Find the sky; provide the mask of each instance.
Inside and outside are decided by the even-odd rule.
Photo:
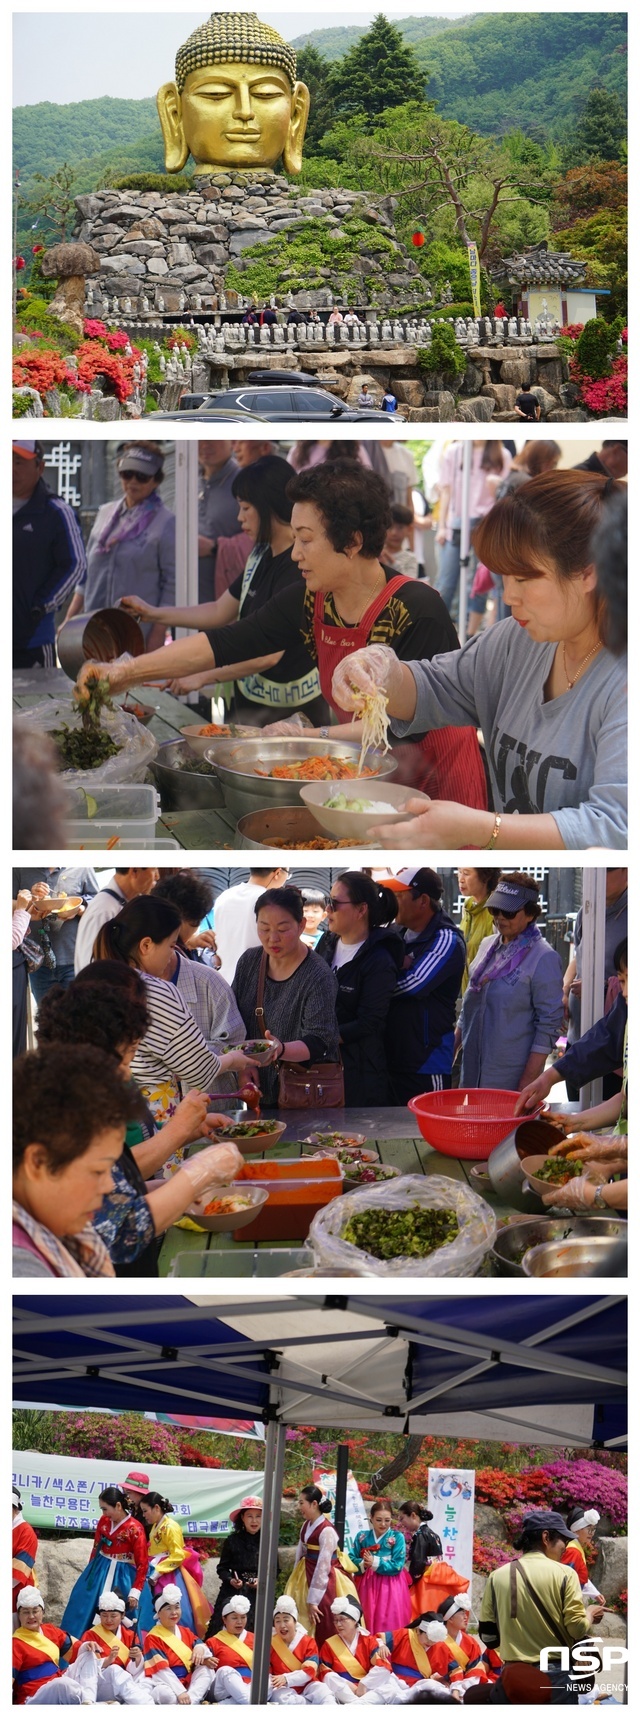
[[[13,104],[20,106],[49,101],[63,104],[107,96],[134,98],[154,96],[160,85],[173,78],[176,48],[210,15],[206,2],[200,12],[127,12],[127,0],[115,0],[112,12],[14,12],[14,81]],[[348,8],[334,4],[312,3],[303,9],[257,0],[237,1],[220,9],[256,11],[288,40],[317,28],[348,24],[368,25],[381,8],[391,21],[426,12],[426,7],[411,5],[411,0],[377,0],[349,0]],[[451,18],[465,14],[442,7],[435,15]]]

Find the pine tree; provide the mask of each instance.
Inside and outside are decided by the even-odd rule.
[[[624,108],[617,94],[604,88],[596,87],[591,90],[566,152],[566,166],[578,166],[589,160],[620,160],[626,137],[626,124]]]
[[[314,153],[315,148],[319,145],[332,124],[335,116],[335,103],[331,86],[331,77],[332,69],[329,63],[311,42],[297,52],[297,78],[309,88],[311,100],[309,119],[305,139],[305,153]]]
[[[386,110],[411,100],[423,100],[425,91],[425,74],[421,69],[413,49],[404,43],[400,30],[390,23],[382,14],[378,14],[369,29],[331,72],[330,85],[338,116],[361,112],[375,118]]]

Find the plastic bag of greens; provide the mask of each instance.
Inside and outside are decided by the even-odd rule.
[[[143,782],[149,765],[159,749],[156,739],[134,716],[127,714],[116,705],[113,710],[103,709],[100,719],[100,730],[108,736],[116,749],[103,761],[90,768],[71,767],[61,764],[62,778],[70,785],[78,786],[105,785]],[[30,724],[54,737],[63,733],[80,734],[82,730],[81,712],[72,698],[58,700],[48,699],[28,712]]]
[[[307,1243],[313,1248],[316,1267],[369,1276],[469,1276],[476,1273],[493,1242],[498,1222],[489,1205],[466,1185],[444,1176],[428,1176],[404,1176],[385,1185],[365,1187],[337,1198],[318,1212],[312,1222]]]

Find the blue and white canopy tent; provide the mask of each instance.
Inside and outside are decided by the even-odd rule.
[[[15,1396],[19,1399],[65,1406],[177,1412],[213,1410],[262,1418],[266,1425],[264,1521],[261,1537],[252,1704],[266,1703],[271,1618],[276,1575],[286,1428],[303,1422],[401,1434],[417,1433],[619,1449],[626,1437],[626,1299],[623,1295],[537,1294],[526,1296],[485,1293],[418,1296],[369,1293],[359,1285],[355,1292],[325,1295],[201,1296],[90,1294],[56,1297],[21,1294],[14,1299]]]

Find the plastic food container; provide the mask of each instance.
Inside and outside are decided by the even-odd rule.
[[[312,1251],[307,1247],[287,1247],[254,1249],[247,1246],[242,1248],[208,1251],[185,1251],[174,1256],[168,1272],[169,1277],[226,1279],[231,1278],[258,1279],[301,1274],[314,1275],[314,1259]]]
[[[268,1200],[253,1222],[243,1230],[243,1239],[266,1242],[279,1241],[306,1240],[313,1219],[319,1211],[342,1194],[342,1176],[336,1160],[326,1157],[311,1163],[309,1159],[285,1159],[277,1162],[245,1163],[237,1178],[238,1183],[250,1181],[267,1189]]]
[[[494,1089],[459,1089],[423,1094],[411,1099],[408,1106],[416,1118],[422,1135],[431,1147],[442,1154],[462,1159],[484,1160],[499,1143],[512,1132],[516,1106],[519,1098],[519,1092]]]
[[[373,1187],[367,1186],[334,1201],[314,1218],[309,1236],[319,1274],[327,1266],[338,1271],[344,1266],[360,1276],[394,1278],[470,1276],[476,1274],[494,1241],[497,1225],[496,1217],[488,1204],[464,1184],[440,1175],[427,1176],[407,1176]],[[351,1217],[370,1210],[394,1211],[411,1209],[416,1206],[426,1209],[452,1209],[458,1218],[459,1231],[453,1240],[422,1257],[400,1256],[387,1260],[376,1259],[342,1236]]]
[[[114,784],[84,789],[72,788],[69,792],[70,815],[68,825],[68,847],[104,849],[109,841],[116,836],[122,845],[134,847],[144,841],[155,844],[157,823],[159,815],[159,797],[154,786],[150,784]]]

